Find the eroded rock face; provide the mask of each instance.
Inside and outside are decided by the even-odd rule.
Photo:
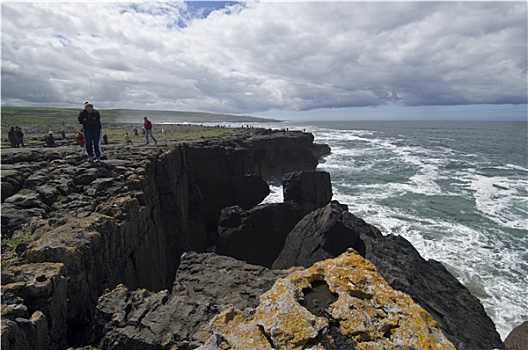
[[[264,204],[248,210],[244,210],[238,206],[226,208],[222,210],[219,222],[218,235],[219,235],[216,247],[216,253],[229,256],[249,263],[264,266],[270,268],[283,246],[288,233],[305,214],[300,205],[295,202],[291,202]]]
[[[64,265],[59,263],[44,263],[42,264],[28,264],[16,266],[2,271],[2,331],[1,344],[3,349],[15,349],[19,350],[40,349],[60,350],[66,348],[67,292],[68,283],[64,275]]]
[[[218,230],[218,240],[216,246],[216,252],[250,263],[265,266],[270,268],[282,250],[286,239],[289,233],[302,218],[313,210],[325,206],[332,198],[330,174],[326,172],[307,171],[283,174],[284,202],[260,205],[250,209],[246,210],[238,206],[228,207],[223,209],[220,216]]]
[[[214,343],[218,344],[217,349],[229,348],[236,349],[303,349],[307,348],[316,349],[384,349],[403,348],[426,349],[456,349],[440,330],[431,316],[407,295],[391,288],[379,274],[374,266],[351,249],[337,258],[319,262],[307,269],[295,272],[285,278],[278,280],[269,291],[261,296],[259,306],[253,311],[230,307],[211,321],[215,339],[201,349],[211,349]]]
[[[360,242],[358,242],[359,234],[357,228],[347,216],[352,215],[348,210],[347,206],[339,204],[336,200],[322,208],[315,210],[304,217],[294,228],[288,235],[281,252],[271,267],[280,269],[295,266],[309,267],[316,262],[335,257],[344,252],[348,248],[355,248],[359,250]]]
[[[290,272],[279,270],[270,270],[260,266],[252,265],[227,257],[209,253],[188,252],[184,254],[171,293],[164,291],[154,293],[143,289],[132,291],[122,285],[100,297],[96,312],[96,326],[99,349],[166,349],[174,346],[180,349],[192,348],[204,344],[211,335],[209,321],[220,312],[232,305],[240,309],[255,308],[258,304],[258,297],[272,286],[277,278],[284,277]]]
[[[329,203],[333,196],[331,184],[330,175],[328,172],[318,171],[297,171],[299,172],[286,173],[283,177],[282,181],[283,189],[284,201],[295,201],[299,203],[303,206],[303,210],[308,213]]]

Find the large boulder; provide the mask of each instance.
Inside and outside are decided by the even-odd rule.
[[[237,206],[225,208],[221,213],[218,231],[218,239],[216,247],[216,253],[228,256],[253,264],[264,266],[270,268],[281,251],[288,234],[302,217],[306,214],[297,203],[290,201],[289,202],[265,204],[257,206],[249,210],[244,210]]]
[[[295,272],[275,283],[271,290],[260,297],[260,305],[254,310],[242,310],[232,307],[224,311],[212,320],[211,324],[215,334],[207,345],[201,346],[203,350],[236,348],[241,349],[421,349],[439,349],[446,350],[455,348],[442,333],[431,316],[407,295],[391,288],[379,274],[373,265],[352,249],[337,258],[319,262],[307,269]]]
[[[283,248],[279,255],[272,265],[273,268],[288,268],[294,266],[299,266],[308,267],[319,261],[335,257],[344,252],[349,248],[355,247],[359,237],[358,226],[353,225],[354,219],[351,213],[349,213],[346,205],[342,205],[336,201],[332,201],[331,203],[306,215],[294,228],[288,235]]]
[[[284,201],[292,200],[301,203],[306,213],[310,212],[327,204],[333,197],[330,175],[329,173],[320,171],[300,171],[284,174],[282,180]]]

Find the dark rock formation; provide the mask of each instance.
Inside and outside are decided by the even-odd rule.
[[[243,210],[239,207],[227,207],[221,213],[218,230],[219,236],[216,248],[218,254],[230,256],[249,263],[261,265],[270,268],[281,251],[288,234],[304,215],[327,204],[331,199],[332,195],[330,177],[329,173],[323,172],[307,171],[309,172],[297,172],[285,174],[283,178],[283,188],[285,202],[261,205],[248,210]]]
[[[297,203],[292,201],[283,203],[264,204],[246,211],[237,206],[225,208],[222,212],[219,223],[219,236],[216,248],[218,254],[226,255],[249,263],[270,267],[280,252],[288,233],[306,213],[302,209]]]
[[[332,192],[331,182],[329,173],[320,171],[314,172],[303,171],[301,172],[294,172],[285,174],[282,181],[284,201],[289,201],[291,200],[301,204],[305,213],[308,213],[329,203],[332,198],[333,193]]]
[[[243,147],[249,150],[253,160],[253,164],[252,173],[260,175],[264,178],[279,177],[286,173],[306,170],[310,171],[315,169],[318,163],[318,158],[322,155],[318,152],[312,153],[312,149],[320,149],[313,143],[314,139],[312,134],[293,131],[279,131],[277,132],[270,130],[270,134],[265,133],[257,137],[254,137],[249,140],[242,140],[238,143]]]
[[[231,258],[209,253],[196,253],[190,252],[184,254],[171,293],[164,291],[154,293],[143,289],[131,291],[122,285],[100,297],[96,312],[97,343],[99,348],[108,350],[121,349],[167,349],[174,345],[179,349],[190,349],[205,343],[211,335],[209,321],[219,313],[232,305],[240,309],[256,308],[259,296],[271,287],[277,278],[285,277],[289,272],[278,270],[269,270],[260,266],[247,264]]]
[[[27,350],[39,347],[43,349],[66,349],[66,318],[67,308],[66,303],[68,283],[63,274],[63,265],[59,263],[42,263],[40,264],[27,264],[13,267],[2,271],[2,325],[1,348],[6,349]]]
[[[348,212],[346,206],[340,205],[336,202],[332,202],[324,208],[316,210],[305,217],[288,236],[283,250],[272,267],[282,269],[297,265],[308,266],[320,260],[336,256],[350,246],[373,263],[388,283],[395,289],[407,293],[421,306],[430,313],[450,340],[460,349],[505,349],[493,323],[478,300],[437,261],[423,259],[412,245],[404,237],[391,235],[383,236],[378,229]]]
[[[282,250],[271,267],[281,269],[296,266],[308,267],[319,261],[335,257],[344,252],[350,247],[355,247],[360,234],[353,225],[354,221],[353,215],[347,211],[348,209],[345,205],[341,205],[337,201],[333,201],[324,207],[313,211],[304,217],[293,229],[288,235]]]

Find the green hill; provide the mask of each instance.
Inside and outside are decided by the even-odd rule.
[[[132,110],[134,109],[99,109],[104,122],[113,123],[142,123],[145,115],[155,122],[160,123],[208,123],[239,122],[246,123],[257,122],[261,123],[268,122],[279,122],[277,120],[245,116],[182,111]],[[81,109],[61,108],[23,107],[1,107],[2,127],[18,125],[20,126],[33,125],[48,125],[59,124],[72,121],[76,123],[76,119]]]

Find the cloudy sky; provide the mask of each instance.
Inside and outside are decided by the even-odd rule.
[[[353,114],[374,117],[393,115],[422,115],[440,111],[447,113],[477,111],[483,115],[526,119],[527,101],[527,6],[526,2],[275,2],[12,2],[4,1],[1,8],[2,32],[1,105],[67,107],[79,107],[89,99],[98,109],[117,108],[199,111],[273,117],[330,116],[340,117]]]

